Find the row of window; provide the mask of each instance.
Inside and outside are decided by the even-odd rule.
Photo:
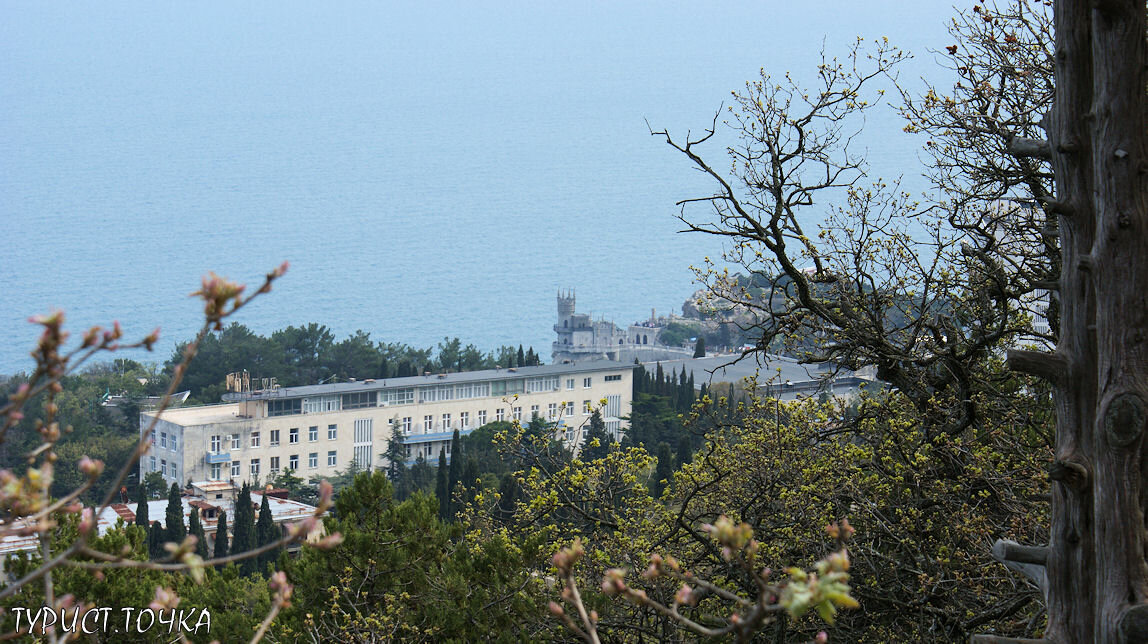
[[[449,431],[456,428],[464,430],[472,428],[470,412],[459,412],[456,427],[452,413],[444,413],[439,416],[432,414],[424,415],[421,427],[423,433],[431,433],[437,431]],[[562,404],[550,402],[545,414],[548,421],[557,421],[563,416],[569,417],[574,416],[576,407],[572,400]],[[398,419],[400,430],[405,434],[410,434],[414,426],[413,418],[408,416]],[[524,421],[523,414],[524,410],[522,406],[513,406],[511,410],[511,418],[520,422]],[[487,410],[479,410],[477,414],[475,427],[480,427],[488,423]],[[507,420],[506,408],[496,408],[493,421],[500,422]],[[593,404],[591,400],[583,400],[582,412],[585,416],[593,413]],[[536,404],[529,407],[530,419],[539,417],[541,413],[540,406]],[[393,419],[387,422],[393,425]]]
[[[150,471],[159,471],[162,476],[172,478],[178,480],[178,473],[177,464],[174,460],[169,464],[166,459],[160,459],[157,470],[157,458],[154,456],[150,456]]]
[[[262,469],[262,462],[260,458],[252,458],[249,463],[248,471],[252,478],[260,476]],[[230,462],[230,478],[240,478],[243,474],[242,461],[235,460]],[[210,466],[210,480],[223,480],[223,464],[216,463]],[[276,456],[269,458],[269,475],[279,474],[281,467],[281,457]],[[317,469],[319,465],[320,452],[312,452],[307,455],[307,469]],[[287,457],[287,469],[294,470],[299,470],[300,455],[292,454]],[[328,467],[334,467],[338,465],[337,450],[329,450],[327,454],[326,463]]]
[[[267,416],[272,417],[294,414],[355,409],[388,405],[411,404],[415,402],[416,387],[377,391],[372,391],[314,397],[267,400]],[[528,392],[532,393],[559,390],[560,379],[556,375],[529,379],[520,378],[487,382],[429,386],[417,388],[418,399],[420,403],[496,396],[500,397]],[[569,378],[565,380],[566,390],[575,390],[576,378]],[[593,377],[583,377],[583,388],[592,388]],[[608,375],[604,377],[607,382],[620,381],[622,375]]]
[[[211,435],[210,440],[210,451],[214,453],[221,452],[224,441],[230,442],[230,450],[239,450],[242,446],[241,434]],[[254,448],[262,447],[262,431],[252,431],[249,436],[249,447]],[[281,445],[281,430],[273,429],[268,432],[269,446],[274,447]],[[292,428],[288,430],[288,444],[299,444],[299,428]],[[319,440],[319,426],[310,426],[308,430],[308,442],[315,442]],[[330,424],[327,428],[327,440],[337,440],[338,434],[337,424]]]
[[[167,432],[161,431],[159,434],[159,447],[172,450],[170,451],[178,451],[178,442],[177,435],[174,433],[169,436]]]

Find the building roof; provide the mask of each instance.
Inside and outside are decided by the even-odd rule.
[[[770,354],[766,356],[754,354],[732,365],[738,355],[708,356],[710,357],[643,363],[647,370],[653,370],[659,363],[665,373],[680,372],[684,369],[694,374],[695,384],[726,382],[737,383],[745,379],[756,378],[760,387],[768,386],[807,385],[803,389],[816,388],[825,379],[833,376],[849,378],[856,375],[846,369],[834,375],[832,365],[822,365],[804,364],[791,357]]]
[[[303,519],[314,514],[316,507],[296,501],[268,496],[268,501],[274,523],[278,524]],[[122,519],[125,524],[135,520],[136,503],[123,504],[117,503],[109,506],[98,516],[97,525],[98,534],[102,536],[115,526],[118,520]],[[0,557],[17,552],[36,550],[39,546],[39,540],[35,535],[25,536],[10,535],[0,538]],[[207,501],[198,497],[190,497],[184,496],[182,500],[185,525],[192,506],[202,509],[218,508],[224,510],[230,517],[234,518],[234,502],[229,499],[214,499]],[[163,523],[168,503],[166,499],[148,501],[149,519]],[[205,517],[201,515],[201,519],[205,532],[211,533],[217,528],[218,517]],[[262,493],[253,491],[251,497],[257,514],[262,501]]]
[[[632,364],[608,361],[586,361],[501,369],[496,369],[383,379],[371,379],[349,382],[289,387],[243,393],[229,393],[224,395],[225,400],[235,401],[244,399],[259,400],[329,395],[443,384],[454,384],[500,380],[517,377],[527,378],[611,370],[628,370],[633,368]]]

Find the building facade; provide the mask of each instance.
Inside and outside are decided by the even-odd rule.
[[[141,480],[148,472],[159,471],[166,480],[183,485],[189,481],[224,481],[260,483],[288,468],[303,478],[330,476],[354,463],[364,469],[386,466],[385,454],[388,442],[397,429],[407,464],[421,456],[434,463],[442,450],[448,458],[453,431],[465,435],[488,422],[518,420],[525,424],[537,416],[553,423],[556,437],[577,447],[593,410],[600,408],[608,429],[619,439],[631,407],[633,364],[601,361],[504,369],[270,389],[226,394],[226,404],[165,410],[155,425],[152,445],[140,461]],[[141,413],[141,437],[154,418],[154,411]]]

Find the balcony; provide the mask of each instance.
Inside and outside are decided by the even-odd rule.
[[[208,464],[219,464],[231,462],[231,457],[230,453],[210,453],[205,454],[205,462]]]
[[[408,434],[402,436],[402,444],[414,444],[438,441],[448,441],[452,439],[453,435],[453,430],[446,432],[442,432],[422,434]],[[460,437],[468,435],[474,431],[473,428],[459,430]]]

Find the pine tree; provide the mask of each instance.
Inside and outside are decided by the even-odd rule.
[[[275,526],[267,494],[263,494],[260,510],[256,527],[256,547],[263,547],[276,541],[279,537],[278,531]],[[278,559],[281,548],[274,548],[259,556],[259,565],[265,569],[267,563],[273,563]]]
[[[445,450],[440,449],[438,464],[438,468],[436,474],[436,493],[439,503],[439,513],[440,519],[445,519],[449,513],[450,501],[448,483],[448,469],[446,459]]]
[[[585,435],[579,451],[579,458],[585,462],[605,458],[609,453],[611,439],[607,432],[600,410],[595,410],[590,419],[589,427]],[[597,445],[592,444],[597,438]]]
[[[197,538],[196,549],[196,554],[203,559],[207,559],[209,555],[206,538],[203,526],[199,514],[199,509],[192,505],[189,518],[189,533]]]
[[[386,473],[394,489],[394,495],[397,500],[402,500],[408,497],[411,492],[411,477],[404,464],[405,458],[405,450],[399,424],[397,420],[393,424],[392,434],[388,441],[385,454],[388,464]]]
[[[146,528],[150,527],[148,504],[146,489],[142,482],[137,489],[137,503],[135,520],[135,524]]]
[[[166,527],[165,536],[165,540],[177,544],[182,543],[187,533],[184,521],[182,498],[178,485],[173,482],[170,488],[168,496],[168,503],[165,515],[165,521]]]
[[[229,556],[229,547],[227,521],[227,516],[225,512],[221,510],[220,513],[215,536],[213,558],[222,558]]]

